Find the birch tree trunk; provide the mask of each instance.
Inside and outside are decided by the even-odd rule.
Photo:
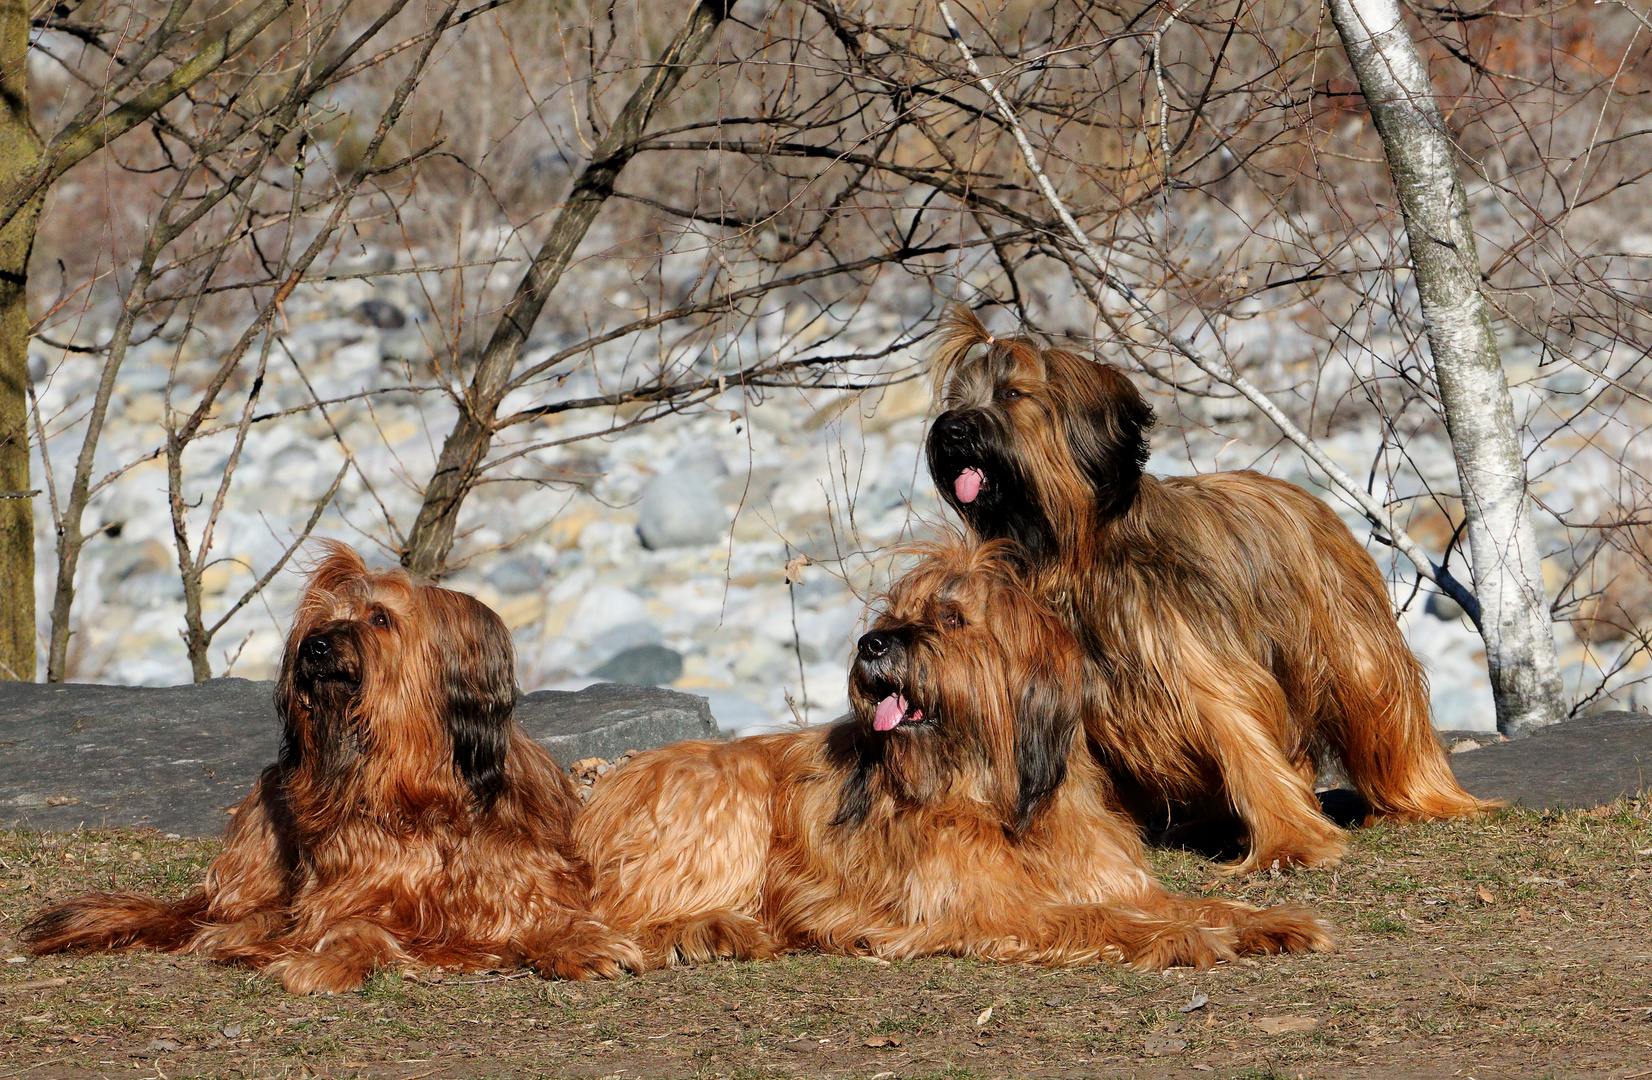
[[[1480,288],[1481,268],[1454,149],[1427,74],[1395,0],[1330,0],[1330,10],[1383,144],[1403,214],[1436,377],[1462,490],[1473,571],[1499,731],[1512,736],[1562,719],[1566,712],[1521,452],[1508,386],[1494,334],[1489,306]]]

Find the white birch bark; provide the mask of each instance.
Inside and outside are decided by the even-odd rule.
[[[1481,269],[1454,149],[1425,69],[1394,0],[1328,0],[1331,12],[1382,141],[1402,209],[1434,368],[1460,480],[1477,598],[1499,730],[1511,736],[1562,719],[1566,712],[1526,482],[1526,470],[1488,304],[1480,288]]]

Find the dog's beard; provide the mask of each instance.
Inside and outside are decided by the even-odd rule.
[[[304,688],[305,697],[309,704],[308,731],[309,753],[304,756],[311,758],[319,776],[335,776],[347,770],[359,757],[362,743],[358,712],[360,689],[358,684],[340,679],[329,678],[314,682]]]
[[[938,489],[978,537],[989,540],[1004,539],[1018,543],[1024,557],[1035,565],[1054,559],[1060,551],[1054,528],[1040,505],[1035,486],[1014,458],[996,451],[990,439],[978,436],[962,447],[941,438],[932,430],[927,441],[927,458],[932,479]]]

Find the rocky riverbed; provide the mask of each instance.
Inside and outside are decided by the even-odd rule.
[[[869,394],[769,390],[760,404],[733,388],[695,412],[580,441],[627,418],[612,411],[567,414],[518,428],[496,452],[521,455],[467,501],[451,582],[495,607],[514,631],[523,689],[574,689],[600,679],[665,685],[707,696],[723,730],[746,732],[830,719],[845,709],[845,665],[870,595],[889,577],[892,547],[950,520],[922,466],[920,445],[932,407],[928,381],[917,377]],[[220,617],[278,557],[348,458],[344,481],[315,533],[348,541],[382,564],[417,512],[418,494],[456,412],[443,379],[431,375],[438,333],[410,277],[339,282],[294,294],[270,358],[255,411],[306,410],[251,424],[215,533],[214,562],[203,578],[209,621]],[[120,375],[110,422],[97,455],[99,476],[126,467],[93,501],[78,582],[70,678],[85,681],[167,686],[190,679],[181,637],[182,601],[161,447],[169,378],[175,401],[189,401],[237,328],[161,333],[134,351]],[[1161,474],[1248,466],[1321,490],[1296,453],[1225,402],[1162,396],[1151,468]],[[1406,634],[1431,671],[1437,725],[1458,730],[1489,729],[1494,718],[1477,634],[1452,608],[1414,593],[1406,566],[1392,576]],[[100,359],[36,344],[32,365],[54,488],[37,500],[41,633],[46,635],[54,574],[51,499],[65,493]],[[271,678],[301,577],[290,567],[226,622],[210,652],[213,675]],[[184,488],[195,538],[231,457],[233,430],[196,443],[184,456]],[[1230,344],[1274,350],[1281,375],[1318,360],[1313,344],[1282,315],[1233,326]],[[819,319],[798,306],[759,320],[744,349],[807,347]],[[634,348],[603,354],[553,387],[557,398],[603,391],[640,362]],[[835,331],[839,348],[881,348],[901,330],[902,317],[870,303]],[[1326,447],[1352,474],[1366,476],[1379,443],[1375,422],[1336,425]],[[1409,455],[1443,490],[1456,488],[1444,439],[1423,434],[1409,440]],[[1590,685],[1599,668],[1564,627],[1560,638],[1572,685]],[[1437,552],[1450,532],[1418,515],[1413,525]],[[916,375],[923,356],[896,354],[884,367]],[[217,419],[233,422],[244,402],[246,378]],[[529,356],[546,355],[563,342],[552,327]],[[1546,383],[1521,390],[1523,408],[1539,408]],[[106,329],[89,320],[76,339],[107,340]],[[1577,468],[1544,490],[1590,480]],[[1358,536],[1371,530],[1337,501]],[[1373,542],[1371,551],[1388,567],[1392,554]]]

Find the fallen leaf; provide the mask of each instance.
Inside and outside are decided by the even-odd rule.
[[[154,1054],[172,1052],[179,1050],[181,1044],[171,1039],[157,1038],[151,1040],[144,1048],[144,1052]]]
[[[1284,1016],[1262,1017],[1258,1019],[1258,1025],[1266,1034],[1280,1034],[1312,1031],[1319,1026],[1320,1020],[1316,1018],[1296,1015],[1282,1015]]]
[[[892,966],[891,962],[885,959],[875,956],[865,955],[857,957],[859,960],[881,966]]]
[[[1652,856],[1652,848],[1645,849],[1638,849],[1635,853],[1640,856]]]
[[[1488,905],[1495,904],[1496,900],[1494,894],[1483,885],[1477,886],[1477,894],[1480,900]]]
[[[1209,1003],[1209,997],[1204,993],[1200,992],[1194,994],[1191,1000],[1185,1005],[1181,1007],[1179,1011],[1183,1013],[1190,1013],[1203,1008]]]
[[[5,963],[15,964],[19,964],[28,962],[29,957],[22,955],[13,955],[5,958]]]
[[[901,1038],[891,1035],[874,1035],[865,1039],[863,1045],[870,1047],[894,1047],[901,1045]]]
[[[974,1023],[977,1028],[984,1027],[992,1019],[994,1008],[990,1005],[978,1015]]]

